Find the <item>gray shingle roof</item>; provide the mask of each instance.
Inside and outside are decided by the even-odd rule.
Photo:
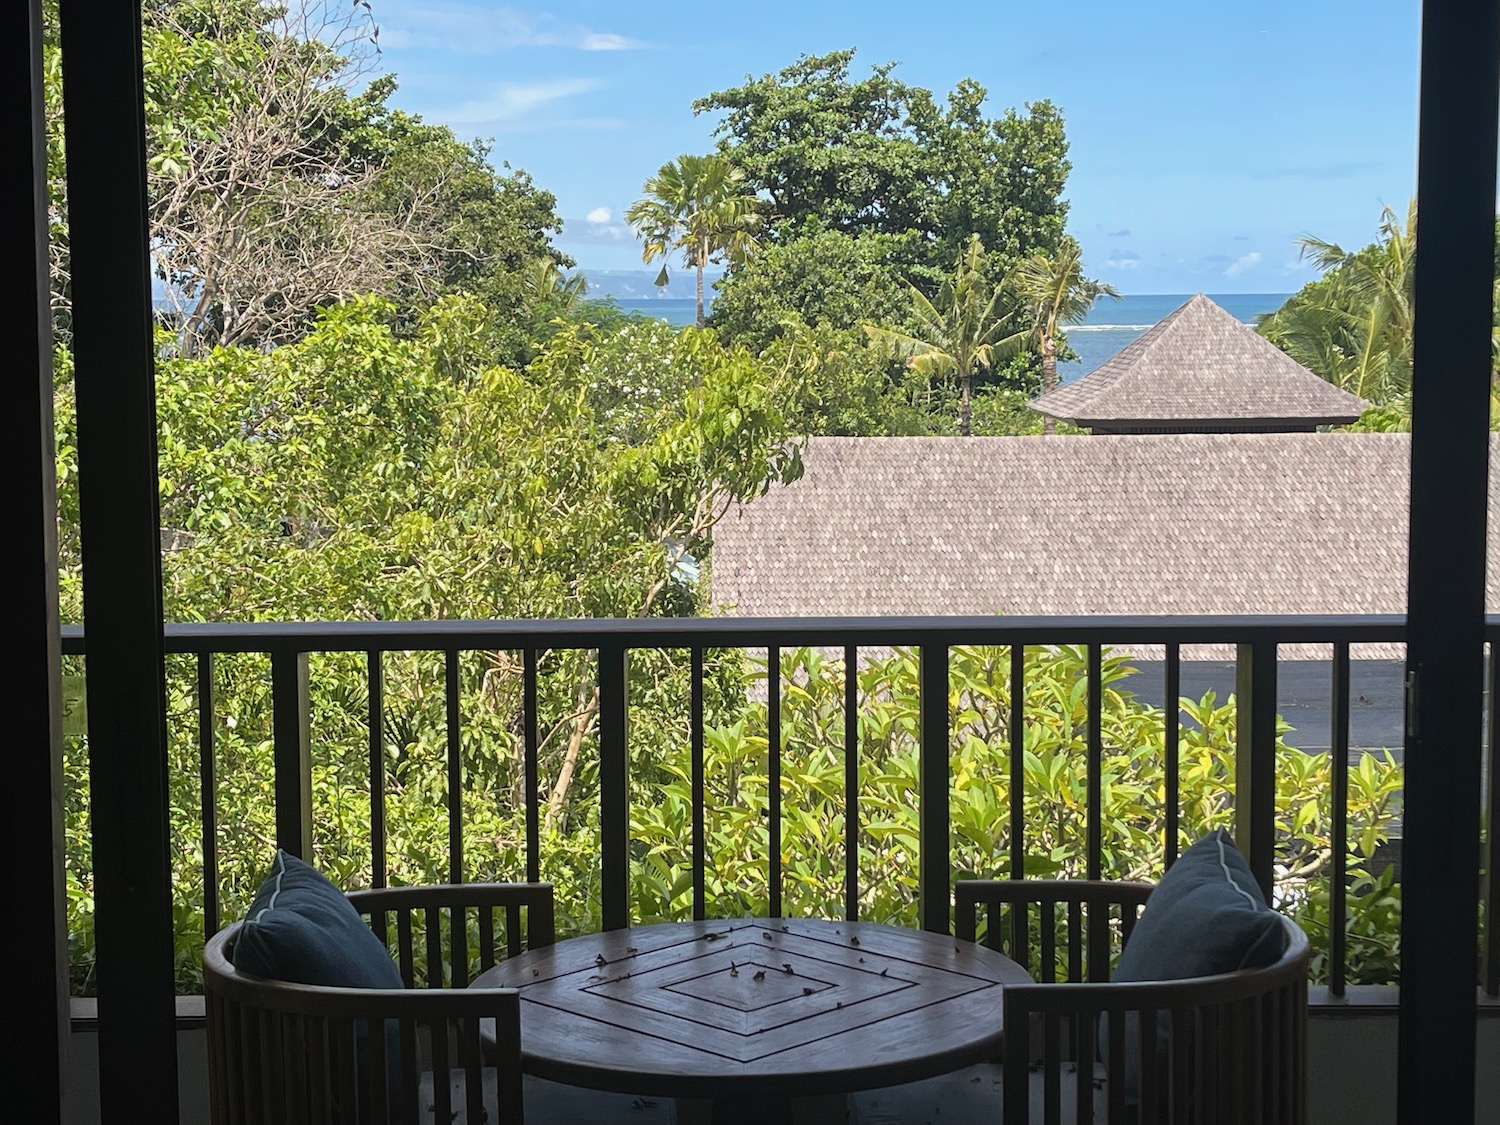
[[[1199,293],[1094,371],[1031,402],[1035,410],[1085,426],[1145,421],[1175,423],[1225,421],[1244,423],[1254,420],[1308,424],[1343,424],[1354,420],[1369,404],[1316,376],[1205,296]]]
[[[725,612],[750,616],[966,614],[1069,615],[1405,613],[1410,434],[1280,433],[957,438],[821,438],[809,442],[802,479],[728,513],[716,528],[712,562],[712,600]],[[1492,473],[1489,516],[1490,556],[1487,607],[1500,612],[1500,474]]]

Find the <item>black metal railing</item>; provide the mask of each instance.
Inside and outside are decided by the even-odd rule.
[[[1075,645],[1086,651],[1088,686],[1084,746],[1084,875],[1103,877],[1101,659],[1106,649],[1161,645],[1164,700],[1164,863],[1169,866],[1178,850],[1181,713],[1177,705],[1184,645],[1231,645],[1237,654],[1239,735],[1233,796],[1237,839],[1259,881],[1270,889],[1274,867],[1277,647],[1292,644],[1331,645],[1331,778],[1329,985],[1335,997],[1344,994],[1349,840],[1350,646],[1402,643],[1406,630],[1401,617],[1269,616],[1264,617],[751,619],[747,618],[204,624],[168,624],[165,650],[195,658],[205,924],[210,934],[220,923],[215,810],[215,659],[234,654],[259,654],[270,659],[276,844],[308,855],[313,831],[309,653],[364,653],[368,697],[371,869],[374,887],[387,882],[383,728],[386,653],[442,654],[446,746],[447,876],[456,883],[466,878],[459,656],[472,651],[520,653],[525,879],[544,878],[539,784],[539,656],[559,649],[595,654],[598,698],[598,850],[603,928],[630,925],[630,652],[677,649],[689,653],[692,916],[702,919],[708,910],[705,805],[705,653],[728,649],[765,650],[767,699],[782,699],[782,650],[805,646],[839,653],[850,670],[872,651],[911,650],[919,658],[917,920],[926,929],[947,931],[951,923],[949,651],[955,646],[1001,646],[1009,649],[1009,727],[1013,741],[1026,731],[1026,646]],[[856,675],[846,675],[844,710],[844,906],[849,918],[860,911],[859,694]],[[774,916],[782,912],[781,707],[767,706],[769,907]],[[1481,982],[1491,997],[1500,993],[1500,880],[1487,876],[1481,895],[1484,924]],[[1009,876],[1026,875],[1023,754],[1009,754]],[[1492,709],[1489,719],[1487,823],[1500,806]],[[1484,844],[1487,873],[1500,869],[1500,833],[1490,831]],[[84,631],[64,629],[64,656],[86,656]],[[1488,624],[1491,645],[1500,640],[1499,617]],[[1493,699],[1498,677],[1492,661],[1488,681]]]

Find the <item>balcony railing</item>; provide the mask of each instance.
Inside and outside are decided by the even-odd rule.
[[[386,667],[395,654],[427,653],[442,661],[447,833],[444,874],[451,882],[474,876],[466,857],[462,659],[471,653],[506,653],[511,679],[519,681],[518,796],[524,807],[524,869],[500,873],[506,877],[558,878],[546,865],[540,780],[542,663],[552,654],[568,652],[586,657],[597,696],[598,923],[608,930],[636,923],[631,905],[632,654],[671,650],[687,654],[686,722],[691,819],[691,915],[700,919],[711,911],[705,789],[707,663],[727,650],[764,651],[764,698],[779,701],[797,685],[787,679],[782,655],[806,648],[833,655],[847,670],[892,651],[914,655],[918,670],[914,735],[917,752],[916,922],[925,929],[949,931],[954,863],[949,801],[954,722],[949,656],[955,649],[989,646],[1008,657],[1005,725],[1010,748],[1036,716],[1027,715],[1027,651],[1032,646],[1074,646],[1084,665],[1083,720],[1076,771],[1085,779],[1075,828],[1083,847],[1077,874],[1094,879],[1119,874],[1107,868],[1102,670],[1111,650],[1161,646],[1162,698],[1177,702],[1185,646],[1233,646],[1237,656],[1236,752],[1229,791],[1237,840],[1269,896],[1276,873],[1277,680],[1278,645],[1329,645],[1330,687],[1327,983],[1336,997],[1345,990],[1349,877],[1349,738],[1351,645],[1403,643],[1405,623],[1397,617],[1289,616],[1285,617],[704,619],[172,624],[166,627],[166,652],[190,663],[194,714],[184,728],[196,732],[205,932],[221,923],[219,855],[222,825],[217,813],[215,661],[246,653],[269,659],[275,844],[310,855],[314,822],[312,654],[363,654],[368,753],[370,881],[384,886],[388,877]],[[861,857],[870,851],[859,788],[861,696],[858,676],[843,676],[843,913],[853,919],[861,913]],[[765,857],[770,914],[783,913],[785,879],[783,793],[783,707],[765,707]],[[1182,710],[1169,704],[1162,711],[1162,866],[1171,865],[1181,837]],[[1027,875],[1025,754],[1007,753],[1008,776],[995,782],[1006,793],[1005,853],[997,864],[1010,878]],[[1482,897],[1481,985],[1492,998],[1500,992],[1500,882],[1487,876]],[[1486,823],[1500,806],[1492,732],[1487,756]],[[78,627],[64,629],[64,657],[86,657],[85,633]],[[1483,842],[1485,872],[1500,869],[1500,833]],[[1500,640],[1500,617],[1487,624],[1490,647]],[[1491,662],[1488,695],[1494,699],[1497,662]]]

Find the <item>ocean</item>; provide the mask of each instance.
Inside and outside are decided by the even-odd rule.
[[[1105,299],[1095,304],[1085,323],[1067,328],[1068,341],[1078,359],[1058,366],[1061,382],[1068,382],[1094,370],[1187,300],[1192,294],[1126,295],[1117,301]],[[1243,322],[1253,325],[1260,314],[1274,312],[1290,294],[1209,294],[1212,300]],[[691,300],[667,299],[636,299],[615,301],[622,311],[637,312],[663,319],[675,325],[691,325],[695,315],[695,302]]]

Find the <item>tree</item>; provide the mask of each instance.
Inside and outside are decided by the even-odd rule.
[[[995,282],[1013,260],[1035,251],[1053,251],[1062,234],[1068,206],[1061,196],[1070,168],[1061,114],[1045,100],[991,119],[984,115],[985,89],[969,78],[959,83],[941,108],[930,91],[897,80],[894,62],[874,67],[868,77],[855,81],[849,74],[855,51],[849,50],[804,57],[785,69],[696,100],[694,112],[724,114],[715,131],[720,148],[772,202],[771,240],[783,242],[830,229],[852,236],[882,234],[898,241],[891,258],[898,278],[915,281],[931,296],[971,234],[979,234],[991,251],[989,265]]]
[[[975,234],[942,285],[934,302],[913,284],[910,289],[915,330],[910,333],[879,325],[867,325],[869,335],[906,361],[910,368],[932,381],[955,377],[959,386],[959,427],[961,436],[971,435],[972,384],[977,373],[991,368],[1022,345],[1028,332],[1004,332],[1011,317],[999,311],[1001,289],[987,284],[983,242]]]
[[[629,207],[625,218],[643,240],[643,260],[648,263],[669,257],[673,251],[682,250],[687,266],[696,270],[697,327],[704,327],[704,270],[711,262],[726,261],[734,265],[745,259],[757,246],[755,235],[760,226],[759,200],[745,188],[745,174],[720,155],[685,155],[665,164],[643,186],[646,196]],[[668,267],[664,264],[656,284],[666,285]]]
[[[1383,210],[1379,239],[1372,245],[1352,253],[1331,242],[1311,236],[1298,240],[1303,258],[1312,262],[1324,276],[1298,293],[1261,326],[1266,335],[1304,365],[1339,386],[1379,405],[1409,396],[1411,383],[1414,269],[1416,246],[1416,199],[1411,200],[1405,230],[1392,208]]]
[[[349,103],[338,141],[358,168],[369,170],[369,179],[359,201],[377,214],[399,216],[423,231],[427,249],[422,268],[395,279],[384,291],[413,323],[422,304],[447,294],[468,293],[480,297],[493,315],[500,362],[525,363],[534,355],[532,326],[556,316],[552,294],[535,286],[535,270],[550,267],[560,272],[574,263],[554,248],[549,237],[562,231],[553,194],[537,187],[526,172],[492,164],[493,151],[488,141],[461,142],[448,127],[431,125],[386,104],[396,85],[387,75]]]
[[[853,236],[834,230],[824,230],[766,245],[755,258],[718,281],[710,322],[728,343],[741,344],[758,353],[782,335],[782,323],[793,317],[810,327],[859,332],[859,326],[866,321],[899,325],[909,312],[907,290],[892,262],[899,240],[879,233]]]
[[[1033,339],[1041,359],[1043,394],[1058,387],[1057,352],[1062,325],[1081,323],[1095,302],[1102,297],[1119,298],[1119,294],[1111,285],[1083,277],[1080,246],[1073,238],[1063,238],[1055,255],[1033,253],[1021,263],[1013,276],[1012,283],[1022,302],[1031,314]],[[1055,433],[1055,422],[1048,416],[1044,422],[1043,433]]]
[[[495,306],[499,325],[526,321],[521,274],[535,257],[552,253],[547,232],[559,229],[552,195],[537,190],[523,172],[503,176],[488,165],[489,150],[386,106],[396,84],[388,75],[367,82],[376,65],[378,32],[366,5],[300,0],[280,8],[253,0],[152,0],[142,9],[150,230],[154,265],[184,354],[197,354],[214,344],[274,345],[292,339],[310,323],[316,307],[347,296],[378,291],[407,307],[462,288],[480,292]],[[60,142],[49,149],[54,308],[65,339],[69,296],[65,175]],[[60,71],[54,34],[47,49],[49,143],[61,136]]]
[[[421,203],[400,213],[375,211],[360,199],[374,172],[355,161],[337,140],[345,109],[374,62],[376,30],[364,10],[311,0],[278,10],[244,0],[179,0],[150,5],[143,34],[150,152],[150,220],[154,262],[187,355],[210,343],[272,343],[285,339],[305,322],[314,305],[361,292],[386,291],[397,278],[417,275],[427,240],[419,222]]]

